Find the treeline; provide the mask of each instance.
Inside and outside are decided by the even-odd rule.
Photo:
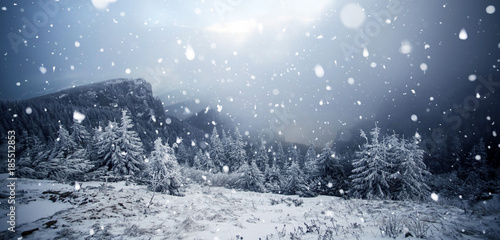
[[[214,127],[211,135],[207,135],[203,144],[177,137],[172,143],[161,137],[152,142],[153,150],[147,151],[137,132],[133,128],[134,124],[127,109],[122,111],[119,121],[110,121],[105,125],[100,125],[90,130],[79,121],[74,121],[68,130],[60,125],[53,144],[45,144],[35,135],[31,135],[24,131],[19,144],[23,149],[18,162],[19,177],[54,179],[59,181],[98,180],[103,176],[111,176],[117,178],[129,176],[138,181],[149,184],[152,190],[181,195],[180,187],[189,180],[201,183],[253,191],[306,196],[326,195],[372,199],[419,200],[429,198],[431,190],[448,196],[458,195],[476,197],[485,191],[494,192],[498,171],[489,168],[484,143],[480,142],[472,148],[466,159],[457,159],[451,173],[432,175],[433,170],[424,163],[425,152],[420,148],[418,136],[406,139],[395,134],[383,134],[378,127],[373,128],[368,135],[361,131],[361,136],[364,141],[358,148],[354,155],[343,155],[336,152],[332,142],[318,151],[312,143],[304,154],[293,143],[285,148],[280,141],[270,145],[262,144],[250,144],[245,141],[237,128],[233,131],[218,130]]]

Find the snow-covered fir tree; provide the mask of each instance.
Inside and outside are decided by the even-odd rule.
[[[174,149],[167,144],[163,145],[161,138],[157,138],[154,143],[154,149],[151,153],[147,170],[148,175],[151,180],[150,186],[153,191],[157,192],[161,192],[168,193],[172,195],[180,195],[179,189],[182,185],[182,177],[180,173],[180,168],[177,162],[175,154]]]
[[[397,151],[398,165],[396,168],[397,171],[393,174],[398,180],[399,190],[394,198],[402,200],[408,199],[417,200],[422,200],[430,196],[430,189],[426,182],[426,178],[431,174],[425,169],[427,168],[423,161],[424,150],[420,149],[418,140],[415,137],[408,141],[401,139],[398,146],[396,146]]]
[[[78,121],[74,121],[71,127],[71,137],[76,144],[82,148],[87,148],[87,147],[91,142],[91,136],[89,132],[87,131],[86,127],[82,125],[82,123]]]
[[[143,168],[144,164],[143,159],[143,146],[141,140],[138,135],[135,131],[131,129],[133,126],[132,121],[128,115],[128,111],[123,109],[120,126],[117,128],[116,135],[115,149],[112,153],[110,161],[109,160],[108,165],[113,173],[121,175],[132,175],[139,172]]]
[[[319,155],[315,160],[314,167],[313,176],[316,180],[314,186],[314,190],[318,193],[328,195],[341,195],[339,190],[344,190],[346,187],[345,177],[346,178],[343,167],[340,163],[339,159],[335,152],[331,147],[332,143],[331,142],[326,144]]]
[[[55,157],[64,158],[70,154],[76,149],[77,145],[74,140],[70,136],[69,132],[62,126],[61,125],[58,131],[58,135],[53,145],[49,158],[51,159]]]
[[[277,148],[274,154],[275,164],[275,166],[279,169],[284,173],[287,169],[286,165],[287,161],[287,157],[285,153],[281,142],[278,141],[277,144]]]
[[[234,135],[234,139],[231,141],[229,151],[229,166],[232,171],[235,171],[240,168],[243,164],[247,162],[247,158],[245,148],[245,144],[243,141],[242,136],[240,133],[238,128],[236,128],[233,135]]]
[[[265,174],[265,188],[269,191],[273,193],[281,193],[281,187],[283,184],[283,178],[280,170],[276,165],[275,160],[273,160],[273,164],[271,164],[271,166],[266,167]]]
[[[212,134],[210,138],[211,142],[210,149],[209,155],[210,153],[210,159],[212,160],[214,167],[211,172],[215,173],[220,172],[222,168],[226,162],[226,155],[225,150],[218,134],[217,131],[216,127],[214,127]]]
[[[304,157],[304,172],[306,175],[308,179],[313,177],[314,175],[316,160],[317,155],[316,157],[315,147],[313,143],[311,143]]]
[[[111,159],[116,152],[116,147],[117,135],[118,123],[109,121],[106,127],[101,132],[101,129],[96,129],[95,134],[94,143],[94,147],[98,165],[105,166],[109,169],[111,169],[112,163]]]
[[[220,165],[223,166],[228,166],[231,170],[232,171],[236,171],[238,168],[233,169],[231,166],[232,166],[232,162],[231,150],[233,142],[232,136],[228,135],[224,129],[222,129],[220,137],[221,145],[222,143],[223,154]]]
[[[263,172],[265,172],[266,168],[267,165],[269,161],[269,157],[267,153],[267,150],[264,144],[261,144],[261,145],[257,150],[254,157],[255,157],[255,161],[259,169]]]
[[[299,151],[296,145],[290,145],[287,150],[287,160],[286,167],[292,166],[291,165],[292,163],[296,163],[299,164],[301,160],[301,158],[299,152]]]
[[[282,182],[282,192],[283,194],[292,195],[302,195],[307,189],[306,182],[304,178],[304,174],[297,162],[293,162],[288,168],[286,172],[285,181]]]
[[[190,160],[189,157],[188,148],[184,143],[180,143],[179,145],[178,143],[177,153],[176,155],[178,163],[181,165],[189,165]]]
[[[380,129],[376,125],[370,133],[371,137],[371,142],[361,129],[361,135],[366,141],[366,142],[357,153],[357,158],[352,163],[354,169],[352,170],[353,174],[351,175],[352,183],[352,189],[354,196],[372,199],[385,199],[391,196],[389,186],[387,179],[391,174],[389,171],[392,166],[387,159],[387,149],[382,140],[380,142]]]
[[[250,164],[244,162],[240,167],[237,172],[239,176],[236,182],[236,186],[246,190],[258,192],[265,192],[264,180],[264,176],[257,166],[253,160]]]
[[[467,190],[471,197],[476,197],[480,196],[482,192],[488,188],[487,183],[490,178],[486,160],[487,155],[485,146],[483,138],[481,138],[478,143],[473,146],[467,155],[462,166],[460,176],[462,176],[467,184]]]

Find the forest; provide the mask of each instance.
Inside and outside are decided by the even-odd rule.
[[[149,186],[152,191],[181,195],[183,186],[189,182],[259,192],[266,192],[307,197],[327,195],[349,198],[412,200],[418,201],[430,199],[432,191],[450,199],[459,196],[473,200],[487,199],[495,192],[499,177],[498,156],[489,156],[483,139],[466,149],[461,145],[463,140],[455,136],[448,145],[429,154],[421,147],[422,137],[416,132],[414,136],[406,137],[388,129],[382,129],[375,123],[371,129],[360,129],[358,142],[355,148],[336,149],[336,142],[332,140],[323,146],[295,144],[277,140],[273,142],[257,141],[241,134],[238,128],[230,129],[219,129],[215,125],[209,134],[168,115],[162,109],[162,103],[152,96],[150,85],[144,80],[125,80],[121,79],[67,90],[37,99],[20,102],[1,102],[0,108],[4,116],[14,112],[19,112],[14,121],[3,118],[2,128],[14,129],[18,132],[20,141],[17,145],[17,157],[18,177],[49,179],[65,182],[101,180],[104,175],[115,181],[129,179]]]

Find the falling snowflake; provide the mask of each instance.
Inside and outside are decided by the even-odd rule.
[[[363,50],[363,57],[367,58],[368,56],[369,58],[369,52],[367,48],[365,47]]]
[[[317,64],[314,69],[315,73],[318,78],[322,78],[324,76],[325,72],[322,66],[318,64]]]
[[[348,84],[353,85],[355,81],[354,78],[350,77],[349,79],[348,77]]]
[[[412,49],[412,47],[409,41],[403,41],[401,44],[401,46],[399,50],[400,53],[403,54],[407,54],[411,53]]]
[[[468,35],[465,29],[466,28],[463,28],[460,30],[459,37],[461,40],[466,40],[468,37]]]
[[[194,50],[190,44],[187,44],[185,52],[185,57],[186,55],[187,60],[192,61],[190,60],[194,60],[196,55]]]
[[[27,107],[25,110],[26,114],[28,114],[28,115],[32,113],[32,108],[31,107]]]
[[[48,71],[47,70],[44,66],[40,66],[39,69],[39,71],[43,74],[44,74]]]
[[[84,114],[79,112],[75,110],[73,114],[73,118],[75,122],[81,123],[85,118],[85,115]]]
[[[340,13],[340,18],[343,25],[348,28],[355,29],[361,26],[365,20],[365,18],[366,18],[364,9],[358,4],[354,3],[349,3],[343,7]]]
[[[420,66],[420,68],[424,73],[425,74],[428,68],[427,64],[425,63],[421,63]]]
[[[413,114],[412,116],[411,114],[411,120],[415,122],[419,119],[418,118],[417,115]]]
[[[490,5],[486,7],[486,11],[488,14],[492,14],[495,13],[495,6],[491,5]]]
[[[436,193],[432,193],[431,195],[431,199],[437,202],[439,198],[439,197]]]

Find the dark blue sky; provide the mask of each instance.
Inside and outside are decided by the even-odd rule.
[[[478,81],[469,81],[469,75],[484,76],[498,73],[500,62],[500,8],[496,1],[433,1],[334,1],[320,0],[304,1],[295,0],[285,1],[274,0],[238,1],[219,0],[179,1],[72,0],[4,1],[0,2],[1,42],[2,63],[1,67],[0,100],[18,100],[53,92],[62,89],[115,78],[143,78],[152,83],[154,92],[167,104],[183,103],[185,115],[210,107],[217,108],[223,113],[238,117],[243,129],[281,131],[287,140],[307,143],[312,140],[323,142],[336,137],[340,130],[353,128],[359,122],[392,117],[377,115],[403,103],[408,113],[406,119],[408,126],[417,129],[411,115],[423,117],[427,110],[412,102],[419,98],[438,106],[452,96],[461,101],[466,96],[454,96],[454,89],[458,86],[474,87]],[[442,111],[447,106],[441,106],[430,111]],[[463,28],[468,37],[458,35]]]

